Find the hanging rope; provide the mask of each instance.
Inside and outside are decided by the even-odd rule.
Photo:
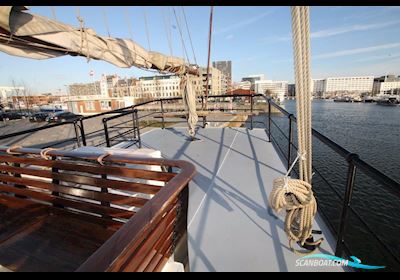
[[[194,59],[195,64],[197,65],[197,60],[196,58],[194,49],[191,37],[190,31],[188,25],[186,16],[185,11],[183,6],[182,5],[182,10],[183,14],[186,27],[186,29],[188,34],[191,47]]]
[[[77,10],[77,18],[80,24],[81,42],[80,49],[80,53],[83,54],[83,48],[84,42],[86,39],[87,57],[87,62],[91,61],[90,60],[89,43],[85,29],[84,22],[83,18],[80,15],[80,8],[78,5]]]
[[[147,20],[147,15],[145,7],[143,10],[144,12],[144,16],[145,26],[147,39],[148,43],[149,51],[151,51],[150,37],[149,32]]]
[[[189,58],[187,53],[186,46],[184,40],[182,31],[179,20],[176,13],[174,6],[173,9],[174,14],[177,24],[180,35],[182,46],[182,47],[184,51],[184,56],[185,56],[188,63],[190,64]]]
[[[310,51],[309,14],[308,7],[291,7],[292,21],[292,28],[294,55],[295,76],[296,88],[296,100],[297,120],[299,154],[284,177],[274,180],[273,189],[269,197],[269,205],[273,210],[278,211],[285,209],[287,213],[285,220],[285,231],[288,237],[290,248],[296,253],[301,255],[313,253],[316,250],[323,240],[322,238],[314,242],[312,235],[312,229],[313,221],[317,211],[317,203],[313,193],[311,184],[312,170],[312,147],[311,114],[311,90]],[[301,246],[307,245],[316,246],[309,252],[301,252],[294,249],[292,245],[293,241],[299,242]],[[299,179],[292,179],[288,176],[298,160],[300,160],[299,167]]]
[[[212,30],[213,12],[213,6],[211,6],[210,13],[209,28],[208,47],[208,56],[207,69],[206,86],[205,97],[205,101],[203,104],[203,108],[201,109],[207,109],[208,100],[209,86],[209,80],[210,64],[211,48]]]

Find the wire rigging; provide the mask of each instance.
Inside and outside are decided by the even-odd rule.
[[[103,13],[103,18],[106,29],[108,36],[109,37],[111,37],[110,33],[110,29],[109,28],[107,14],[105,8],[102,9]]]
[[[187,53],[186,46],[184,40],[182,31],[179,20],[177,16],[175,8],[173,6],[173,10],[176,22],[177,22],[178,29],[180,34],[181,39],[182,47],[184,51],[184,55],[189,64],[190,64],[189,58]]]
[[[171,39],[170,29],[170,25],[168,24],[167,17],[164,6],[162,9],[162,12],[164,24],[166,34],[169,48],[170,52],[170,55],[173,56],[172,44]]]
[[[190,32],[188,25],[185,11],[183,5],[182,7],[182,11],[186,27],[189,38],[190,43],[194,59],[195,64],[197,65],[197,61],[193,45]]]
[[[55,7],[53,6],[49,7],[51,8],[52,15],[55,21],[56,20],[57,20]]]
[[[129,35],[131,40],[133,41],[133,37],[132,26],[130,20],[129,11],[129,7],[126,7],[126,9],[124,9],[125,20],[126,20],[128,28]]]
[[[146,8],[143,8],[144,13],[144,17],[145,25],[146,33],[148,44],[149,51],[151,51],[150,37],[149,32],[147,20],[147,17]]]

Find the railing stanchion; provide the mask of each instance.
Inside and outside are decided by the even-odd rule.
[[[81,147],[79,133],[77,121],[76,119],[73,123],[74,127],[75,136],[76,142],[78,147]]]
[[[291,113],[288,117],[289,121],[289,125],[288,146],[288,155],[287,160],[288,158],[287,165],[288,171],[291,165],[292,147],[293,137],[293,132],[292,119],[292,115]],[[289,175],[290,177],[290,174]]]
[[[268,139],[270,143],[271,141],[271,101],[272,100],[268,99],[268,124],[269,122],[268,127]]]
[[[135,141],[137,137],[137,133],[138,127],[136,125],[136,121],[135,116],[134,109],[132,109],[132,119],[133,133],[133,137]]]
[[[251,95],[250,99],[251,98],[250,108],[251,116],[250,115],[251,120],[250,118],[251,124],[251,130],[253,130],[253,99],[254,95],[252,93]]]
[[[164,100],[160,99],[161,110],[162,118],[162,129],[166,128],[165,127],[164,111],[163,105],[163,101]]]
[[[82,117],[79,121],[80,122],[80,126],[79,126],[80,128],[81,138],[83,146],[86,146],[87,145],[86,141],[86,137],[84,129],[84,125]]]
[[[111,146],[108,130],[107,120],[105,117],[103,120],[104,129],[106,144],[107,147],[111,147]]]
[[[137,134],[139,146],[139,148],[142,148],[141,142],[140,131],[140,125],[138,117],[138,110],[136,109],[135,108],[134,113],[136,121],[137,130]]]
[[[348,221],[348,216],[349,208],[351,204],[352,196],[354,188],[356,172],[357,168],[354,163],[354,159],[359,157],[357,154],[350,154],[347,156],[347,160],[349,163],[347,178],[346,189],[341,216],[339,229],[336,247],[335,254],[336,256],[340,257],[343,255],[345,238],[346,228]]]

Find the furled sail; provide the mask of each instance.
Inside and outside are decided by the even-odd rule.
[[[99,36],[92,29],[84,28],[84,24],[81,19],[81,28],[74,28],[73,26],[40,16],[28,13],[26,6],[0,6],[0,50],[11,55],[35,59],[47,59],[66,55],[79,56],[84,56],[90,59],[103,60],[122,68],[136,67],[174,73],[181,75],[193,71],[182,58],[167,56],[157,52],[148,51],[132,40]]]
[[[128,68],[133,66],[144,69],[153,69],[162,72],[168,72],[176,74],[182,77],[186,77],[184,86],[187,88],[188,78],[188,74],[199,76],[198,67],[186,64],[184,59],[171,56],[167,56],[157,52],[148,51],[132,40],[99,36],[92,29],[84,28],[83,20],[78,17],[81,25],[78,29],[66,24],[40,16],[28,13],[26,6],[0,6],[0,51],[4,52],[11,55],[35,59],[46,59],[58,57],[66,55],[77,56],[84,56],[88,59],[93,59],[106,61],[122,68]],[[194,92],[185,90],[183,92],[186,101],[189,95],[194,102],[187,103],[188,123],[189,131],[192,136],[194,128],[193,120],[197,120]]]

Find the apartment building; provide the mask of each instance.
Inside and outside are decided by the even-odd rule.
[[[350,92],[367,93],[371,93],[373,89],[374,77],[372,76],[356,76],[354,77],[329,77],[325,79],[325,91],[323,91],[327,93],[334,92]]]
[[[231,91],[232,89],[232,61],[214,61],[212,64],[214,69],[215,68],[222,72],[223,78],[223,80],[222,78],[224,84],[223,86],[223,90],[224,92]],[[225,89],[226,87],[226,91]]]
[[[384,94],[400,94],[400,76],[396,77],[395,75],[387,75],[375,79],[374,82],[373,88],[373,92],[375,95]]]
[[[257,93],[268,94],[274,97],[280,101],[284,100],[285,96],[288,96],[288,82],[286,81],[261,80],[260,80],[256,81],[255,82],[255,92]]]

